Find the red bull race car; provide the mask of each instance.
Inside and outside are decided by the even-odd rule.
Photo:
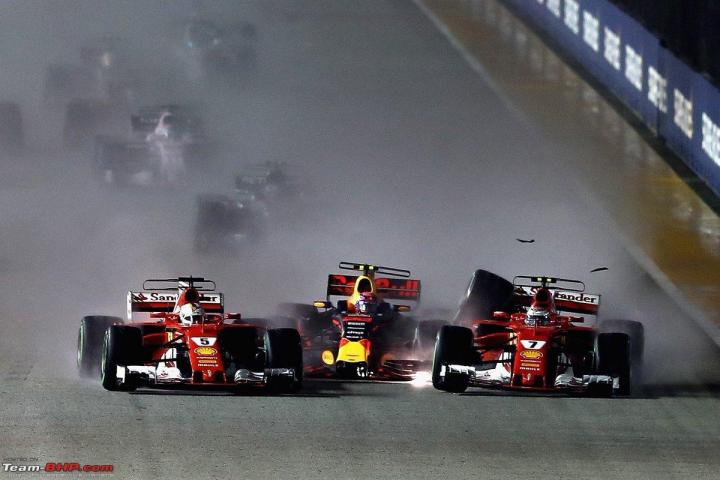
[[[580,325],[589,317],[597,317],[601,296],[585,293],[585,284],[579,281],[541,276],[517,276],[512,283],[485,270],[477,270],[455,321],[469,326],[443,326],[437,335],[432,370],[433,386],[440,390],[459,393],[470,387],[495,387],[507,389],[542,392],[561,392],[600,396],[629,395],[640,374],[643,344],[643,328],[641,323],[623,320],[611,320],[591,326]]]
[[[421,282],[410,278],[410,271],[361,263],[341,262],[338,268],[360,272],[359,275],[331,274],[328,279],[326,300],[318,300],[311,305],[293,304],[284,304],[281,308],[283,316],[296,318],[303,340],[306,375],[350,379],[412,380],[423,366],[429,368],[429,362],[418,358],[418,323],[416,319],[402,314],[410,311],[412,302],[416,304],[420,301]],[[403,302],[390,304],[389,299]]]
[[[128,291],[128,324],[116,317],[87,316],[82,319],[78,335],[77,362],[81,376],[100,375],[102,386],[108,390],[130,391],[140,387],[188,387],[234,389],[245,386],[267,387],[277,391],[293,391],[300,387],[303,377],[302,349],[298,332],[293,329],[269,329],[259,324],[243,322],[239,313],[224,313],[224,299],[222,293],[215,292],[215,283],[202,278],[182,277],[181,278],[145,280],[142,291]]]

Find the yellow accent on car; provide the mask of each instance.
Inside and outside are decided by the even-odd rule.
[[[367,362],[367,352],[361,343],[351,341],[340,347],[338,352],[337,361],[350,362],[348,363]]]
[[[321,355],[321,360],[322,358],[323,363],[329,366],[334,364],[335,360],[333,352],[329,350],[324,350]]]
[[[203,356],[213,356],[217,354],[217,350],[216,349],[211,347],[203,346],[204,347],[199,347],[195,349],[195,353],[198,355]]]
[[[523,350],[520,354],[521,358],[532,359],[539,359],[539,358],[543,357],[543,353],[541,351],[535,350]]]

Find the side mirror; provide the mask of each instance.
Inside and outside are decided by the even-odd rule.
[[[341,312],[347,312],[348,308],[348,301],[346,300],[339,300],[337,303],[337,309]]]
[[[510,320],[511,317],[509,313],[501,311],[494,311],[492,317],[493,315],[493,319],[502,320]]]
[[[239,313],[226,313],[225,315],[225,319],[230,320],[241,320],[242,318],[241,314]]]
[[[411,307],[407,305],[395,305],[394,308],[395,311],[401,313],[403,313],[411,311]]]
[[[313,306],[316,308],[321,309],[327,309],[332,307],[331,303],[327,301],[319,300],[317,300],[313,302]]]
[[[570,322],[577,323],[584,323],[584,317],[574,316],[569,316],[568,318]]]

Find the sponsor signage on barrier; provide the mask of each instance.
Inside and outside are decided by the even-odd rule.
[[[645,124],[660,137],[701,178],[720,195],[720,91],[701,74],[693,70],[660,44],[660,40],[648,31],[639,23],[607,0],[549,0],[545,1],[503,0],[528,21],[549,35],[569,54],[642,118]]]

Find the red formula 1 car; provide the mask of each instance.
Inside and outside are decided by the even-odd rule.
[[[452,392],[464,392],[469,386],[492,387],[531,391],[602,395],[628,395],[642,360],[643,326],[637,322],[613,320],[598,326],[580,326],[586,319],[577,314],[597,316],[601,296],[585,293],[583,282],[542,276],[519,276],[511,283],[486,271],[477,270],[456,320],[472,326],[445,326],[438,332],[433,360],[432,381],[436,389]],[[495,310],[488,316],[474,316],[490,310]]]
[[[333,274],[328,276],[327,299],[317,301],[312,305],[286,304],[284,315],[295,318],[302,335],[305,354],[306,375],[347,379],[363,379],[412,380],[422,365],[429,367],[429,361],[423,363],[417,354],[419,325],[417,320],[402,314],[411,310],[410,304],[420,302],[420,280],[409,279],[410,271],[360,263],[340,262],[339,269],[358,271],[359,275]],[[387,300],[397,300],[403,303],[390,304]]]
[[[128,319],[132,323],[124,323],[117,317],[87,316],[82,319],[78,337],[78,365],[81,375],[100,374],[102,385],[109,390],[133,390],[139,387],[161,387],[166,386],[233,388],[244,386],[260,386],[282,391],[296,390],[301,384],[303,372],[302,351],[299,333],[293,329],[267,329],[261,326],[243,322],[239,313],[224,313],[224,299],[222,294],[215,292],[215,283],[201,278],[186,277],[173,279],[145,280],[142,291],[128,292]],[[144,321],[132,321],[140,313],[147,317]]]

